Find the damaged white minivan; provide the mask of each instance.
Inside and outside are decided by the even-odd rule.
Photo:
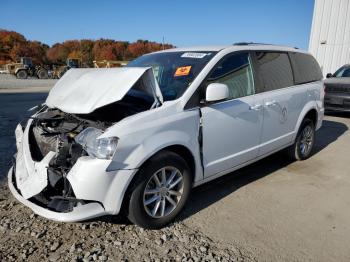
[[[127,67],[108,69],[70,69],[53,87],[45,102],[24,126],[18,125],[15,131],[17,147],[14,164],[8,173],[9,188],[17,199],[36,213],[49,219],[68,222],[87,220],[104,215],[115,215],[123,212],[134,223],[146,228],[159,228],[172,221],[184,206],[192,188],[240,168],[282,149],[286,149],[294,159],[301,160],[310,157],[315,139],[315,131],[321,126],[324,113],[323,102],[324,93],[321,72],[318,64],[312,56],[298,49],[268,45],[240,43],[232,46],[173,49],[145,55],[129,63]]]

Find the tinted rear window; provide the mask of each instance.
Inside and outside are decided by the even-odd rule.
[[[298,53],[290,53],[293,66],[293,69],[295,77],[295,83],[297,84],[310,83],[308,82],[318,81],[324,78],[320,69],[319,65],[314,57],[308,54]]]
[[[279,89],[294,85],[292,68],[290,63],[289,58],[287,53],[269,52],[256,52],[259,68],[259,74],[264,86],[264,91],[267,91]]]

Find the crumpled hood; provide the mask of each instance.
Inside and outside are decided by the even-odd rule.
[[[57,82],[51,90],[46,100],[46,105],[51,108],[57,108],[67,113],[82,114],[87,114],[92,112],[96,109],[114,102],[121,100],[140,78],[142,83],[141,87],[146,92],[162,103],[163,101],[162,95],[157,82],[153,74],[152,68],[148,67],[123,67],[125,68],[87,69],[71,69],[65,73],[63,77]]]

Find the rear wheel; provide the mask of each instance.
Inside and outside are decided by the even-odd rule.
[[[190,170],[185,160],[175,153],[168,151],[163,151],[150,159],[141,169],[135,181],[130,190],[129,195],[128,217],[130,221],[142,227],[151,229],[160,228],[171,222],[183,208],[191,190],[191,177]]]
[[[26,79],[28,76],[28,74],[26,70],[20,70],[16,73],[16,77],[19,79]]]
[[[290,157],[294,160],[304,160],[310,157],[315,141],[315,127],[313,121],[309,119],[305,118],[302,123],[299,130],[294,144],[287,149],[287,151]]]
[[[46,79],[48,78],[48,74],[47,70],[43,69],[40,69],[37,73],[38,78],[41,79]]]

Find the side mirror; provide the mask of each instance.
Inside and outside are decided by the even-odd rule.
[[[206,89],[206,99],[205,97],[206,102],[214,102],[224,100],[228,98],[229,96],[229,92],[228,88],[226,84],[216,83],[212,83],[208,85]]]
[[[334,76],[333,75],[332,73],[327,73],[326,78],[330,78]]]

